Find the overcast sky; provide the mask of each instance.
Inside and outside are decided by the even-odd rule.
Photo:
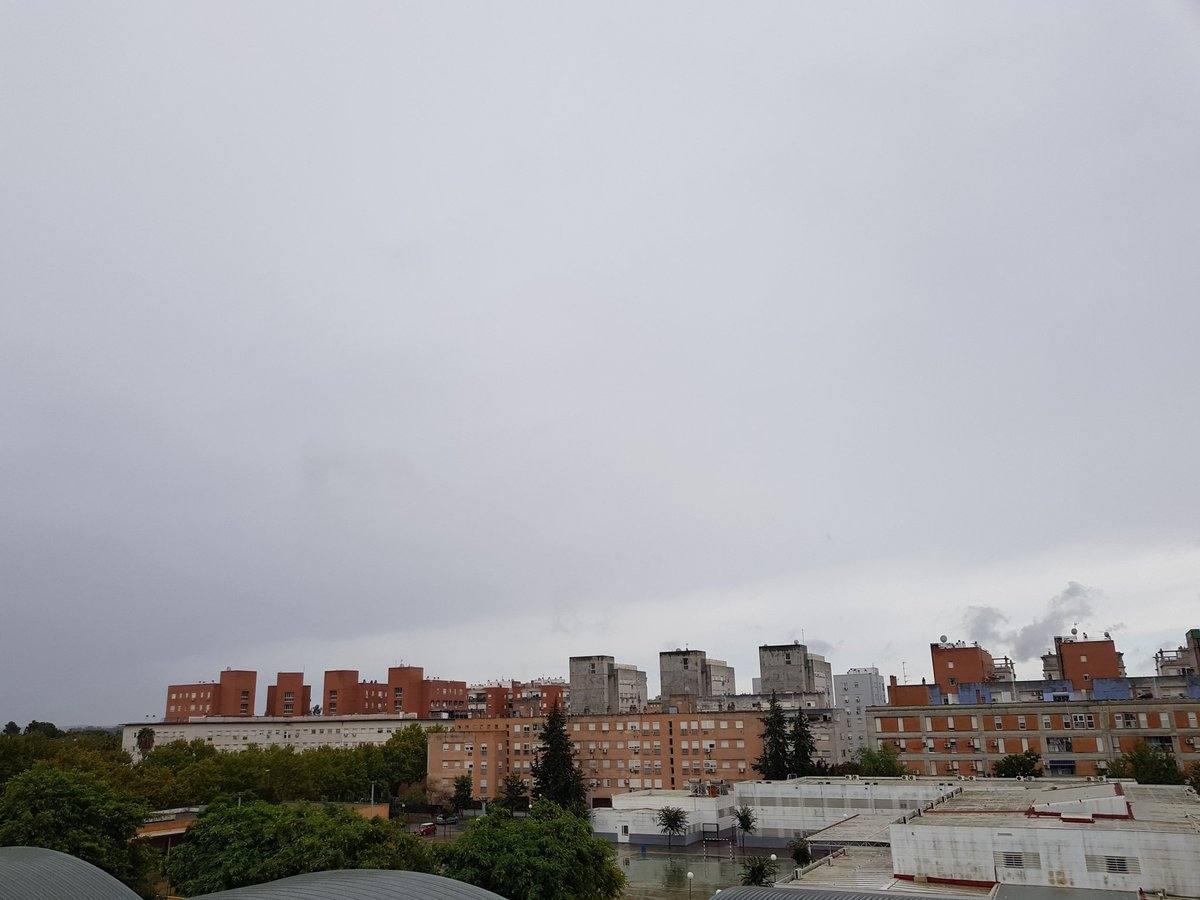
[[[1200,620],[1200,5],[1185,3],[689,3],[6,3],[0,13],[0,721],[115,722],[162,714],[166,683],[211,678],[225,665],[260,670],[260,704],[275,670],[349,668],[379,679],[401,659],[445,678],[564,675],[569,654],[606,653],[643,666],[657,690],[657,651],[687,644],[731,661],[748,691],[758,644],[804,638],[841,669],[869,664],[919,681],[940,633],[1016,653],[1020,676],[1040,675],[1037,654],[1057,629],[1113,630],[1135,673]]]

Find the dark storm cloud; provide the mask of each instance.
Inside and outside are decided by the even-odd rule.
[[[1200,304],[1195,210],[1200,207],[1200,33],[1193,7],[1099,2],[989,5],[405,4],[303,7],[267,4],[6,4],[0,25],[0,719],[111,720],[160,712],[165,681],[211,677],[223,665],[309,670],[358,665],[372,678],[398,656],[467,678],[564,670],[569,652],[609,652],[653,670],[657,647],[688,640],[753,675],[756,644],[804,635],[839,666],[909,662],[972,602],[1002,612],[981,627],[1019,629],[1068,578],[1102,589],[1094,617],[1153,603],[1155,640],[1195,598]]]

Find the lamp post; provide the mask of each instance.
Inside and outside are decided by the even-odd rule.
[[[688,890],[688,896],[691,897],[692,887],[692,883],[694,876],[694,872],[688,871],[686,875]]]

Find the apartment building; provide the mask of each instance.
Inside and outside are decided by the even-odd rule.
[[[871,718],[868,714],[869,708],[886,705],[887,698],[884,680],[876,667],[856,667],[834,677],[836,702],[844,717],[843,741],[850,756],[862,749],[875,746],[872,736]]]
[[[329,670],[325,672],[322,711],[325,715],[336,716],[372,714],[409,715],[422,718],[431,717],[454,718],[468,716],[468,690],[466,682],[425,677],[423,668],[416,666],[389,667],[387,681],[360,681],[358,670]]]
[[[154,745],[158,746],[175,741],[201,740],[221,751],[239,751],[251,746],[282,746],[305,750],[323,746],[344,747],[384,743],[395,733],[415,723],[425,729],[446,727],[445,719],[419,719],[388,715],[310,716],[263,716],[247,718],[239,716],[212,716],[185,721],[141,722],[124,724],[122,728],[122,746],[135,760],[141,758],[136,736],[141,729],[149,726],[154,732]]]
[[[1005,755],[1033,751],[1041,755],[1044,769],[1050,775],[1103,776],[1109,761],[1141,741],[1172,753],[1183,767],[1200,760],[1200,699],[1166,701],[1094,701],[995,703],[929,707],[880,707],[872,710],[874,736],[878,742],[889,741],[900,751],[900,759],[913,773],[935,776],[991,774],[994,764]]]
[[[752,713],[733,716],[675,715],[629,715],[623,716],[589,716],[569,718],[567,726],[594,805],[603,805],[615,794],[645,788],[679,789],[699,780],[737,780],[755,777],[752,765],[761,754],[761,716]],[[471,774],[476,797],[495,798],[505,776],[513,772],[530,782],[543,721],[505,719],[501,720],[467,720],[456,723],[451,731],[429,738],[428,775],[430,784],[440,783],[444,789],[451,790],[455,777]]]
[[[760,677],[754,692],[763,694],[806,693],[820,694],[827,698],[820,706],[833,705],[834,689],[831,665],[821,655],[810,652],[806,645],[796,641],[791,644],[763,645],[759,646]]]
[[[226,669],[220,673],[217,681],[168,685],[164,720],[171,722],[185,721],[192,716],[253,716],[255,711],[257,671]]]
[[[606,806],[612,796],[634,789],[685,789],[700,782],[741,781],[757,777],[752,765],[761,755],[762,714],[758,713],[695,713],[571,717],[566,724],[594,806]],[[456,776],[471,774],[476,798],[497,797],[504,777],[515,773],[530,783],[543,720],[460,720],[445,734],[429,736],[428,781],[450,791]],[[831,710],[806,710],[819,758],[832,765],[839,759],[842,750]]]
[[[569,657],[569,687],[568,710],[571,715],[601,715],[645,711],[648,699],[646,673],[629,664],[616,663],[612,656],[594,655]]]
[[[564,679],[543,678],[527,682],[512,681],[472,685],[468,691],[468,718],[545,717],[555,705],[565,711],[569,708],[569,687]]]
[[[1097,679],[1123,678],[1126,674],[1122,654],[1117,651],[1109,633],[1105,632],[1102,639],[1089,639],[1087,634],[1079,635],[1077,629],[1072,629],[1071,635],[1054,637],[1054,649],[1043,656],[1043,678],[1047,681],[1066,681],[1077,691],[1087,691],[1092,689],[1092,682]]]
[[[311,709],[311,687],[304,683],[304,672],[279,672],[277,676],[276,683],[267,687],[266,716],[277,717],[305,716],[309,714]]]
[[[1175,678],[1200,675],[1200,629],[1190,629],[1185,635],[1185,643],[1174,650],[1160,649],[1155,657],[1156,674],[1160,677]]]
[[[678,649],[660,652],[659,658],[660,670],[660,695],[665,700],[670,697],[683,696],[699,697],[718,696],[736,693],[734,669],[723,660],[710,659],[704,650]]]

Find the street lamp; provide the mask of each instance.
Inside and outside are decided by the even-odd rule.
[[[688,889],[688,896],[691,897],[692,885],[692,881],[694,877],[694,873],[689,870],[686,874]]]

